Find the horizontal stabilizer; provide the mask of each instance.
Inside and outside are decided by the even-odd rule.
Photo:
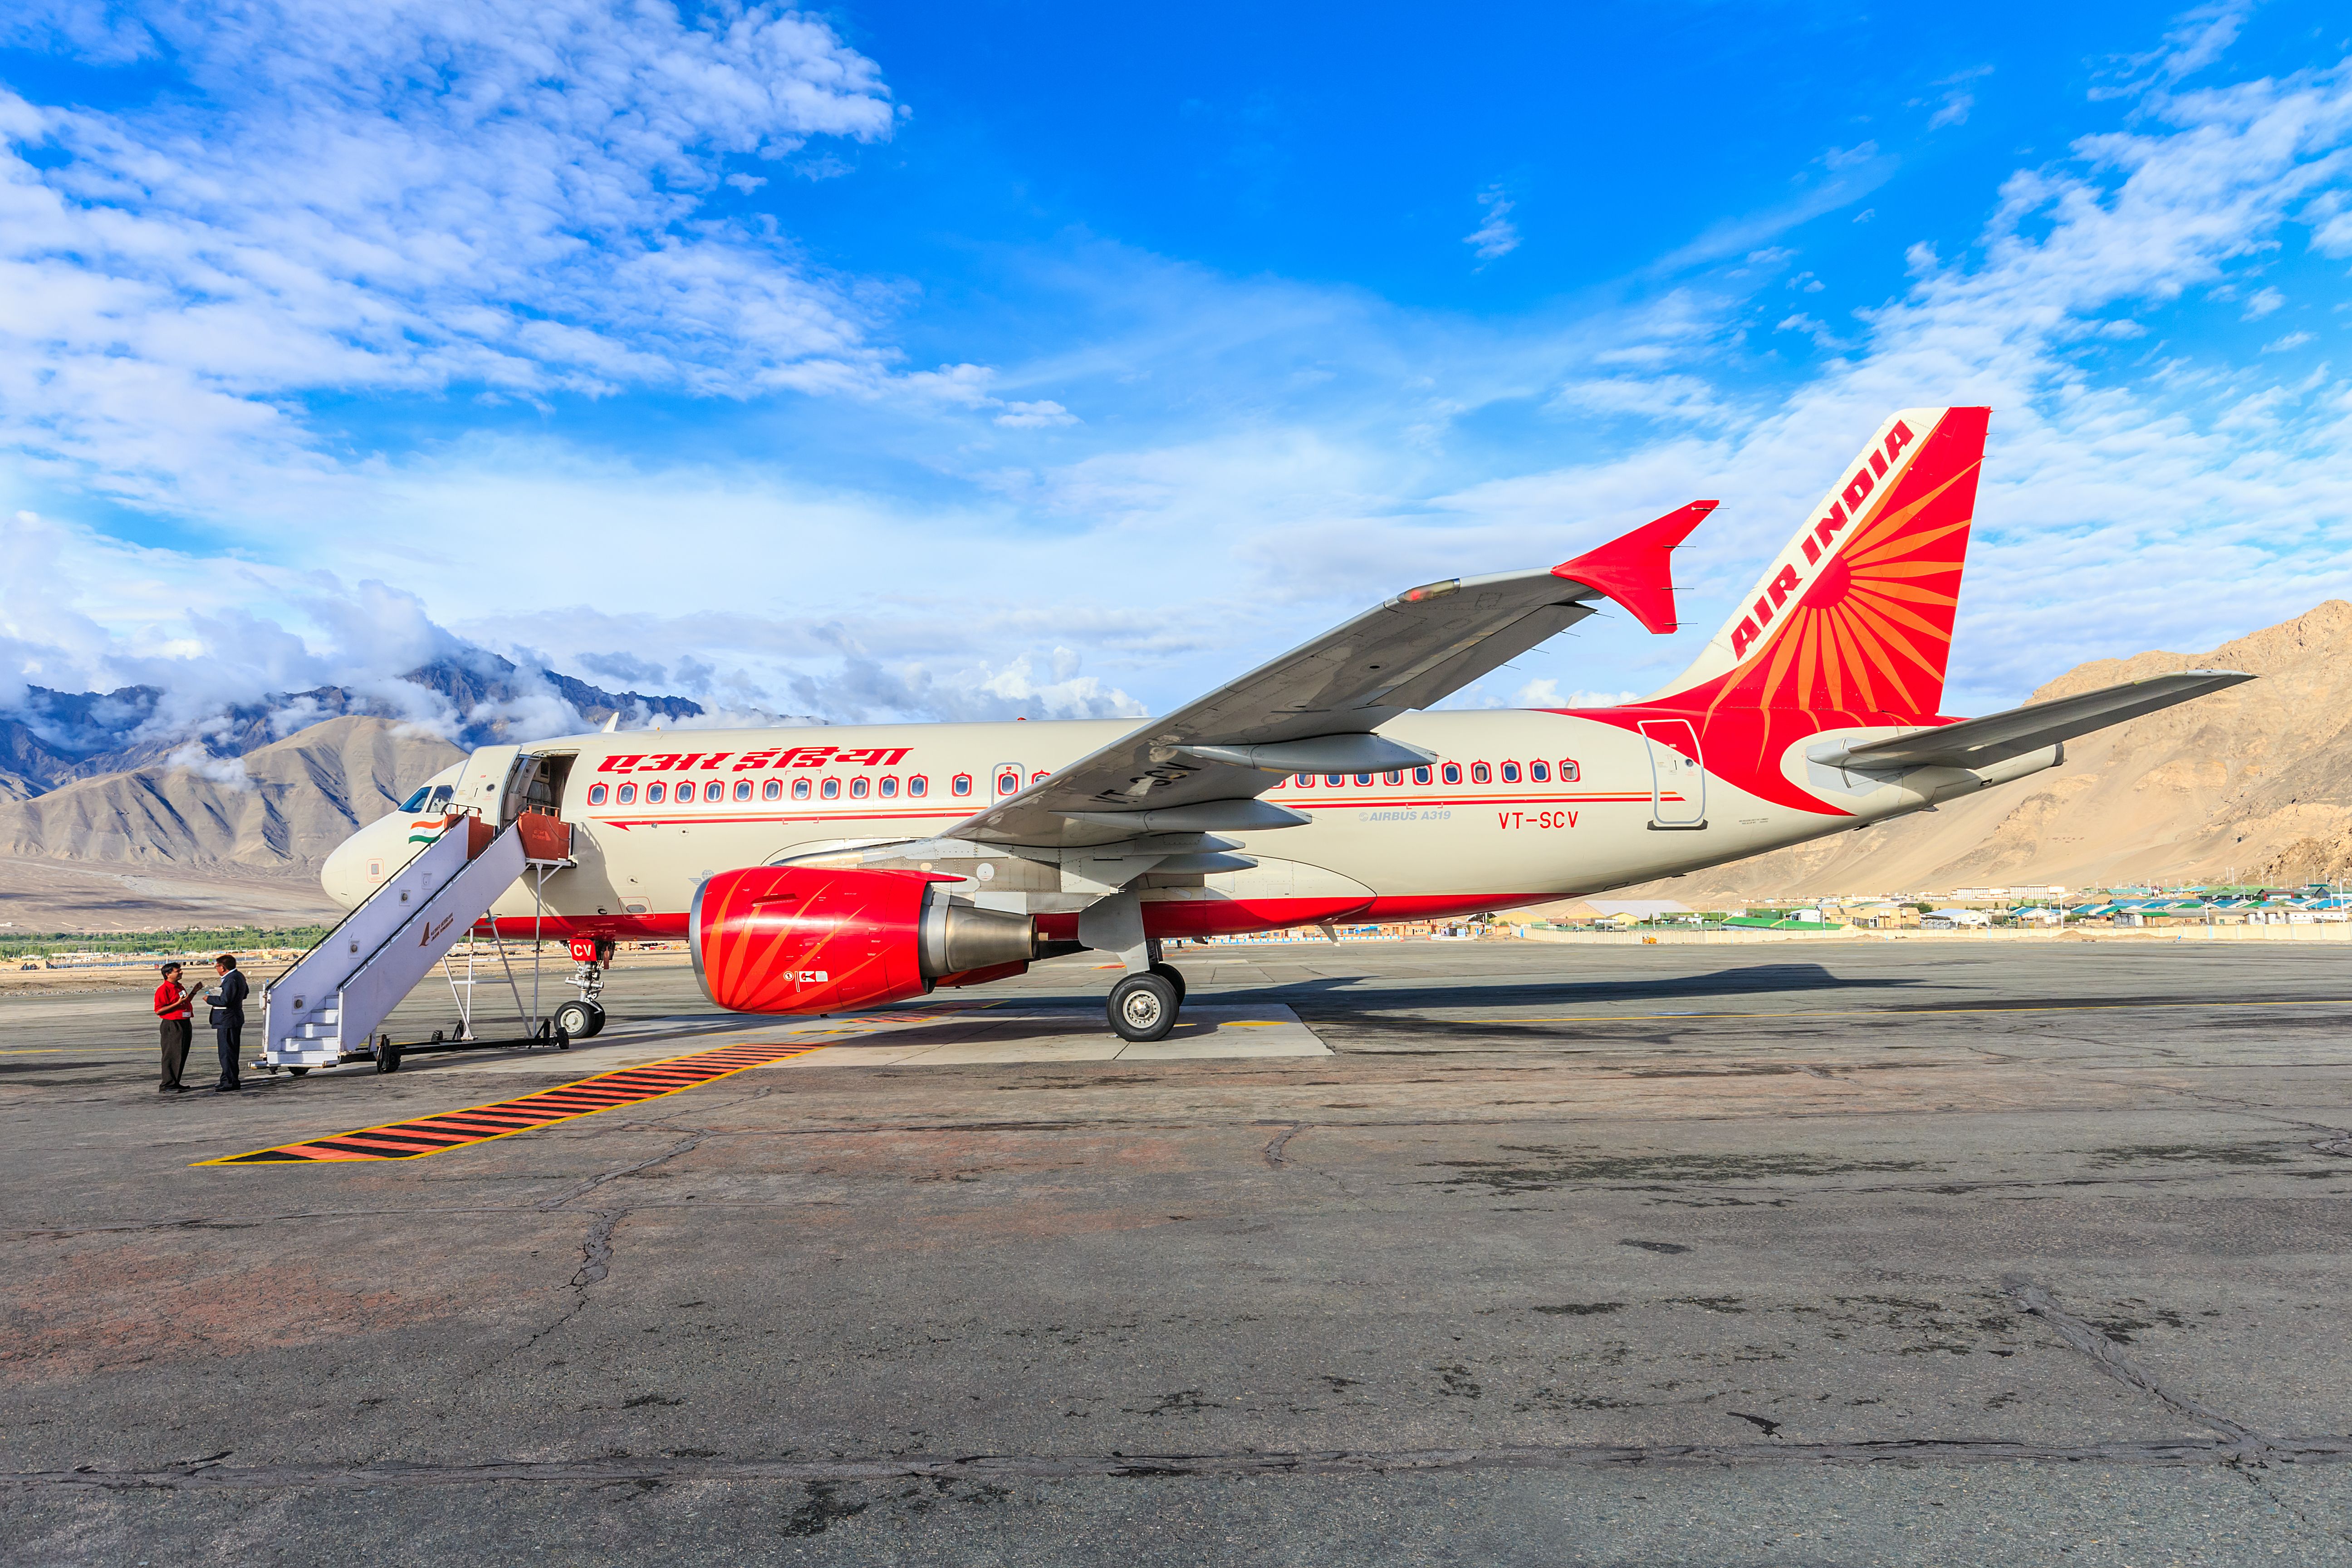
[[[2003,712],[1811,755],[1811,760],[1829,766],[1870,769],[1931,765],[1977,769],[2042,749],[2254,679],[2250,673],[2224,670],[2190,670],[2158,676],[2029,705]]]

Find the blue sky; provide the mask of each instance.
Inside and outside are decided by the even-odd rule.
[[[1725,502],[1680,558],[1685,633],[1654,640],[1620,616],[1590,623],[1466,694],[1471,702],[1545,702],[1648,689],[1681,668],[1848,456],[1893,407],[1981,400],[1997,410],[1949,699],[1958,711],[2005,704],[2082,658],[2208,647],[2352,590],[2352,401],[2338,373],[2352,325],[2352,25],[2322,5],[1951,8],[1948,16],[1809,5],[1487,6],[1465,18],[1397,7],[1197,6],[1150,16],[1053,4],[776,8],[320,3],[17,6],[0,37],[0,684],[171,686],[174,723],[259,691],[378,678],[464,639],[607,682],[694,692],[718,707],[855,717],[1138,712],[1170,706],[1392,591],[1432,577],[1553,563],[1697,495]]]

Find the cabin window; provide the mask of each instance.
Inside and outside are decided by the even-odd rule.
[[[952,794],[959,796],[969,796],[972,792],[973,779],[969,774],[958,774],[953,777],[951,787]]]
[[[618,787],[617,797],[618,804],[628,804],[635,801],[636,795],[636,786],[633,784],[625,784]]]
[[[646,785],[646,799],[648,804],[657,804],[665,801],[667,795],[666,785],[658,781]],[[632,787],[624,785],[625,792],[630,791]],[[623,798],[629,798],[625,792]]]
[[[1462,767],[1457,763],[1448,763],[1443,765],[1442,773],[1443,780],[1446,784],[1459,784],[1463,779]]]
[[[1529,776],[1532,781],[1538,783],[1549,782],[1550,775],[1549,766],[1546,762],[1538,761],[1529,763]]]
[[[718,781],[712,781],[704,785],[704,800],[710,802],[721,801],[725,795],[725,785]]]
[[[811,797],[811,781],[804,777],[793,779],[792,785],[792,795],[794,800],[805,801]]]
[[[749,780],[736,781],[733,786],[733,798],[740,803],[752,799],[752,785]]]
[[[1353,774],[1355,783],[1360,787],[1368,787],[1373,783],[1373,774],[1367,773]]]
[[[870,792],[870,782],[867,777],[861,775],[851,781],[849,793],[852,798],[862,799],[866,798]]]
[[[774,802],[782,796],[782,782],[772,778],[764,782],[762,787],[762,799]]]
[[[588,795],[588,803],[593,805],[600,805],[606,803],[608,796],[608,787],[602,784],[592,785]]]
[[[883,798],[893,798],[898,795],[898,780],[894,776],[885,776],[879,781],[878,793]]]
[[[1334,787],[1343,786],[1346,782],[1346,774],[1331,773],[1324,775],[1326,784]]]
[[[1401,785],[1404,778],[1401,771],[1390,771],[1383,773],[1383,783],[1388,785]]]
[[[1316,780],[1314,775],[1302,773],[1296,776],[1294,782],[1297,787],[1306,788],[1315,787]]]
[[[1517,784],[1521,781],[1521,766],[1516,762],[1507,762],[1501,765],[1501,775],[1504,783]]]
[[[1564,783],[1572,783],[1579,782],[1580,774],[1579,764],[1576,761],[1564,759],[1558,763],[1559,779]]]
[[[1414,784],[1427,786],[1433,782],[1433,770],[1427,766],[1420,766],[1412,770]]]
[[[907,788],[908,795],[919,797],[926,795],[928,792],[928,778],[923,775],[914,775],[908,780]]]
[[[996,784],[997,793],[1001,795],[1009,795],[1018,793],[1020,786],[1020,778],[1017,773],[1008,771],[999,775]]]
[[[840,781],[836,778],[828,777],[823,780],[820,792],[823,798],[829,800],[837,799],[840,795]]]
[[[1474,784],[1483,784],[1491,782],[1491,771],[1488,764],[1483,762],[1473,763],[1471,770],[1471,779]]]
[[[1032,785],[1045,783],[1049,776],[1049,772],[1041,770],[1034,773],[1031,779]]]

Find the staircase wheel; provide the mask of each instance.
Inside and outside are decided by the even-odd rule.
[[[298,1079],[307,1075],[310,1068],[304,1066],[292,1066],[287,1069],[291,1076]]]

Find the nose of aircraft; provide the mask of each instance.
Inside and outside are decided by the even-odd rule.
[[[401,814],[397,813],[357,831],[330,854],[321,868],[320,883],[329,896],[346,908],[356,907],[381,883],[383,874],[393,870],[401,847],[398,830],[405,825]],[[370,876],[372,865],[377,873]]]

